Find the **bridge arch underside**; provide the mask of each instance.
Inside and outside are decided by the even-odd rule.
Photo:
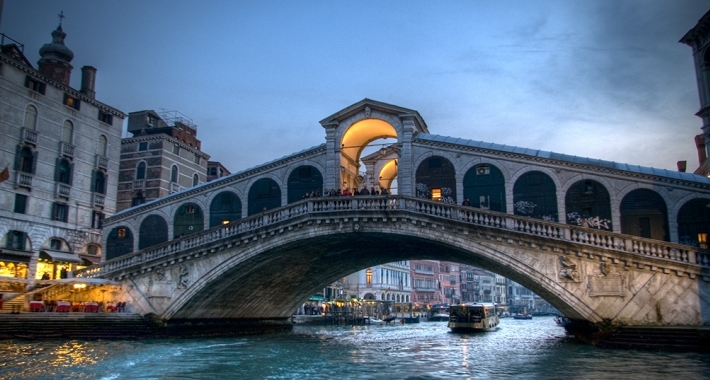
[[[611,266],[605,270],[621,275],[626,290],[621,294],[590,297],[586,276],[594,277],[600,257],[568,255],[562,260],[563,252],[540,244],[521,244],[507,238],[485,238],[486,231],[470,231],[466,234],[427,233],[427,228],[411,223],[392,223],[386,228],[378,228],[369,232],[365,228],[333,223],[330,228],[317,228],[284,237],[282,242],[256,248],[233,247],[240,253],[223,251],[218,265],[208,268],[204,263],[200,274],[194,276],[191,284],[156,313],[164,319],[285,319],[310,296],[334,281],[356,271],[387,262],[416,259],[430,259],[457,262],[487,269],[511,279],[538,294],[571,319],[596,323],[618,322],[622,324],[701,324],[699,306],[690,306],[680,311],[673,307],[674,299],[663,306],[646,287],[660,288],[667,281],[685,282],[679,287],[691,293],[697,292],[697,285],[692,279],[679,280],[656,278],[659,273],[644,273],[625,268],[618,270]],[[560,270],[572,271],[577,274],[566,281],[560,279]],[[201,266],[196,262],[192,271]],[[631,286],[636,293],[628,291]],[[666,317],[660,316],[662,309]]]

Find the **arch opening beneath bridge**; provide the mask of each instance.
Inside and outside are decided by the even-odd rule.
[[[497,249],[494,245],[455,241],[450,243],[408,235],[384,233],[332,234],[297,240],[262,251],[236,255],[204,275],[185,292],[180,295],[161,316],[166,319],[272,319],[287,318],[308,298],[333,282],[355,272],[377,265],[404,260],[425,259],[448,261],[471,265],[491,271],[513,280],[542,297],[558,310],[573,319],[600,322],[601,318],[589,307],[579,300],[574,293],[558,282],[542,280],[546,275],[521,259]]]

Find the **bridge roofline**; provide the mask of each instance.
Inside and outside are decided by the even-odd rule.
[[[321,120],[320,123],[324,128],[329,125],[336,124],[356,114],[366,107],[386,113],[399,115],[401,117],[412,117],[415,121],[415,123],[420,131],[428,133],[428,127],[418,111],[366,98],[345,108]]]
[[[528,157],[535,157],[539,160],[567,166],[577,166],[589,170],[609,172],[616,172],[620,174],[635,173],[637,177],[642,177],[653,180],[659,180],[665,182],[669,180],[692,183],[695,188],[700,184],[703,188],[710,189],[710,178],[696,174],[642,166],[616,162],[552,152],[473,140],[425,133],[419,133],[414,138],[414,142],[420,142],[430,145],[446,145],[469,148],[474,151],[495,154],[504,153],[508,155],[513,154]]]

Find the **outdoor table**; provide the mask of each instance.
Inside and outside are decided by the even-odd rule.
[[[106,310],[109,312],[114,312],[116,311],[116,307],[115,303],[108,303],[106,307]]]
[[[30,301],[29,305],[30,307],[30,311],[32,312],[36,312],[43,311],[44,309],[44,305],[42,301]]]
[[[96,302],[87,302],[84,309],[85,312],[94,312],[94,313],[98,312],[98,303]]]
[[[72,312],[83,312],[84,310],[84,305],[80,304],[73,304],[71,307]]]
[[[63,301],[59,301],[58,303],[57,301],[57,306],[56,311],[59,312],[69,312],[71,307],[71,304],[68,302]]]

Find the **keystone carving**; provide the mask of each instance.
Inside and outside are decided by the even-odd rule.
[[[578,270],[578,264],[574,261],[564,255],[559,256],[560,269],[558,273],[558,278],[566,282],[580,282],[580,274]]]
[[[625,283],[625,279],[621,272],[620,274],[615,267],[610,266],[605,263],[600,263],[598,269],[598,273],[587,276],[588,283],[587,285],[589,297],[609,296],[624,297],[626,293],[624,285]]]

